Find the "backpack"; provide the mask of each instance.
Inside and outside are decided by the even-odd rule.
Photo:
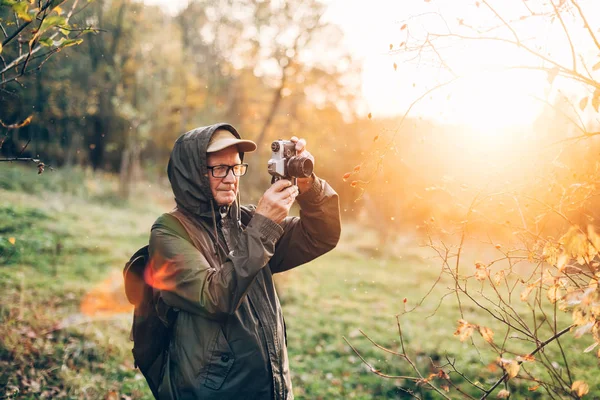
[[[171,336],[177,312],[165,304],[152,287],[146,281],[144,276],[150,259],[147,245],[137,250],[125,265],[123,272],[126,296],[129,302],[135,306],[131,334],[134,345],[132,350],[135,366],[139,368],[146,380],[155,398],[158,398],[158,388],[163,378]]]

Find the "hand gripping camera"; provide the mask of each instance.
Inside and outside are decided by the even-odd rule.
[[[297,177],[309,177],[313,172],[313,163],[309,158],[296,155],[295,142],[284,140],[272,141],[271,147],[272,153],[271,158],[268,162],[268,173],[272,175],[271,184],[281,179],[290,179],[295,186]]]

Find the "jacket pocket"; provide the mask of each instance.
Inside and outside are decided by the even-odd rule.
[[[235,361],[233,353],[225,337],[221,328],[219,326],[209,361],[206,378],[204,384],[208,388],[216,390],[220,389],[224,382]]]

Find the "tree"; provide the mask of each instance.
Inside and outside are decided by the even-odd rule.
[[[433,285],[448,281],[458,312],[455,336],[481,351],[482,363],[495,362],[500,372],[493,378],[468,375],[466,365],[459,365],[451,356],[424,367],[416,363],[402,333],[402,317],[398,318],[401,347],[396,350],[381,347],[407,363],[413,375],[398,377],[410,381],[402,389],[417,399],[428,390],[433,390],[442,398],[487,398],[493,395],[501,398],[542,391],[549,398],[581,398],[594,386],[582,378],[587,372],[575,368],[575,359],[586,357],[600,344],[600,292],[598,288],[600,269],[597,200],[600,170],[594,160],[599,148],[596,137],[599,133],[596,117],[600,106],[600,57],[593,2],[573,0],[496,2],[482,0],[474,3],[466,16],[460,16],[455,23],[445,14],[425,12],[400,23],[401,46],[390,45],[392,55],[439,68],[442,80],[426,89],[410,106],[399,124],[405,123],[413,106],[459,81],[492,69],[509,73],[515,70],[545,74],[549,88],[555,87],[555,100],[539,98],[548,108],[536,124],[536,147],[528,153],[528,162],[536,163],[537,169],[521,174],[518,184],[510,185],[500,182],[488,182],[487,187],[465,191],[472,196],[462,207],[464,211],[459,221],[430,219],[423,224],[426,243],[441,259],[441,276]],[[474,69],[466,69],[456,62],[463,49],[474,44],[505,46],[520,57],[484,62]],[[551,37],[567,51],[549,54],[530,36],[539,23],[560,34]],[[483,242],[490,250],[486,260],[476,261],[469,254],[473,242]],[[592,345],[577,350],[567,347],[570,337],[592,339]],[[468,198],[457,188],[451,188],[452,198],[458,207]],[[366,161],[372,161],[375,154],[385,154],[390,146],[388,141],[375,152],[368,153]],[[392,142],[401,140],[402,131],[399,126],[392,135]],[[427,21],[428,17],[441,21],[435,31]],[[347,174],[346,178],[362,173],[361,169]],[[365,188],[370,182],[357,180]],[[391,378],[372,367],[373,372]]]
[[[4,35],[0,48],[0,55],[2,63],[0,67],[0,91],[10,94],[14,93],[13,84],[18,84],[29,75],[40,70],[50,57],[68,47],[80,44],[84,40],[79,36],[90,31],[90,27],[80,27],[70,23],[71,17],[78,7],[79,1],[75,0],[63,10],[62,6],[65,1],[53,0],[41,1],[36,3],[16,0],[5,0],[0,3],[0,29]],[[2,122],[12,115],[0,115],[0,125],[7,131],[0,142],[0,149],[9,135],[8,131],[22,128],[31,122],[33,114],[19,122],[11,123]],[[12,158],[2,159],[0,161],[32,161],[37,162],[40,174],[44,169],[44,163],[35,158],[21,157],[31,139]],[[37,93],[42,94],[41,90]]]

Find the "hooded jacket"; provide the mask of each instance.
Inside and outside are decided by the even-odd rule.
[[[176,140],[168,166],[168,175],[177,205],[175,210],[159,217],[152,227],[149,248],[156,285],[164,302],[178,313],[172,335],[163,379],[159,389],[159,399],[275,399],[287,400],[293,398],[285,335],[285,323],[272,275],[299,266],[333,249],[338,242],[341,228],[338,195],[325,181],[315,176],[312,186],[296,198],[301,210],[300,217],[288,217],[280,224],[254,212],[255,206],[239,206],[239,199],[229,207],[216,207],[209,185],[206,150],[211,137],[217,129],[226,129],[239,138],[237,131],[229,124],[218,124],[189,131]]]

